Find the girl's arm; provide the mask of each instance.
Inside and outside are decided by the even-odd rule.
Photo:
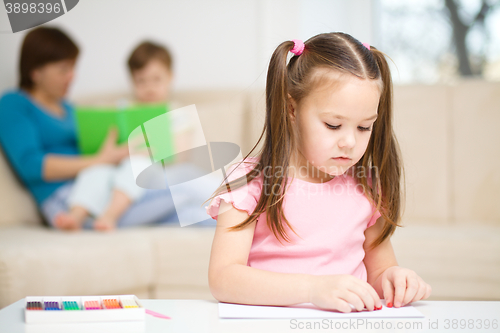
[[[253,238],[256,221],[239,231],[227,231],[226,228],[238,224],[250,216],[246,212],[235,209],[232,205],[222,200],[219,211],[225,212],[219,215],[210,257],[209,270],[209,284],[211,292],[216,299],[223,302],[246,304],[275,305],[288,305],[309,302],[309,293],[312,276],[304,274],[279,273],[262,270],[247,266],[247,262]]]
[[[379,278],[386,269],[393,266],[398,266],[393,248],[389,237],[384,240],[380,245],[373,249],[369,248],[371,243],[381,234],[385,221],[383,217],[379,217],[376,223],[365,231],[365,240],[364,244],[365,256],[364,261],[367,271],[367,282],[374,287],[380,298],[384,297],[381,281]]]
[[[432,288],[420,277],[413,271],[409,269],[399,267],[389,238],[373,249],[370,249],[370,244],[379,236],[382,231],[385,221],[381,216],[375,224],[365,231],[365,243],[364,241],[365,257],[364,261],[367,271],[367,279],[369,284],[371,284],[378,294],[380,298],[385,298],[387,306],[392,307],[393,303],[395,307],[403,306],[411,302],[429,297]]]

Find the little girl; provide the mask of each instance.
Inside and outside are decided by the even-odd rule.
[[[215,298],[223,302],[265,305],[288,305],[312,302],[316,307],[344,312],[382,309],[382,297],[388,307],[399,307],[429,297],[432,288],[413,271],[398,266],[390,239],[401,218],[402,195],[400,190],[401,160],[397,142],[392,129],[392,84],[390,71],[383,53],[345,33],[318,34],[304,43],[298,40],[282,42],[274,52],[269,65],[266,88],[266,120],[261,139],[265,135],[264,145],[257,157],[247,157],[255,148],[237,165],[228,170],[228,184],[217,189],[206,212],[217,221],[209,267],[209,287]],[[288,52],[294,53],[287,65]]]

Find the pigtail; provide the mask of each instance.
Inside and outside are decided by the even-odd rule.
[[[376,173],[372,179],[372,194],[377,202],[377,208],[383,208],[379,211],[386,221],[382,232],[372,245],[374,248],[393,234],[401,219],[404,194],[401,189],[401,178],[404,174],[400,149],[392,125],[393,102],[392,81],[390,70],[385,55],[374,47],[370,48],[375,59],[380,72],[383,84],[383,88],[379,103],[379,117],[374,124],[372,140],[369,150]]]
[[[263,176],[262,189],[261,194],[255,209],[246,220],[227,229],[230,231],[241,230],[254,221],[264,212],[266,212],[267,224],[281,244],[280,236],[286,241],[290,241],[285,229],[285,224],[297,235],[285,216],[282,203],[286,190],[287,174],[293,149],[295,147],[296,137],[289,112],[288,103],[288,79],[287,58],[295,43],[290,40],[279,45],[272,55],[268,70],[266,86],[266,119],[262,133],[258,141],[253,148],[242,161],[243,162],[258,145],[263,137],[265,141],[257,164],[248,174],[232,181],[228,184],[221,185],[207,201],[224,192],[234,190],[245,185],[257,177]]]
[[[289,122],[288,105],[287,69],[286,64],[287,58],[289,51],[293,46],[293,42],[287,41],[279,45],[272,55],[269,66],[266,85],[266,129],[267,127],[266,139],[269,144],[268,146],[271,150],[267,156],[270,160],[262,160],[265,165],[275,166],[278,159],[283,156],[288,165],[291,148],[291,142],[292,138],[287,135],[282,135],[287,133],[291,127]]]
[[[269,175],[264,174],[263,190],[266,195],[266,201],[265,203],[268,225],[278,239],[278,233],[285,240],[289,240],[283,224],[278,222],[282,219],[292,231],[293,229],[285,217],[282,205],[280,204],[284,197],[287,178],[287,172],[289,168],[291,155],[295,146],[295,133],[292,125],[289,111],[287,63],[287,59],[289,52],[294,46],[294,42],[287,41],[282,43],[277,47],[272,56],[270,62],[267,75],[266,90],[266,143],[261,158],[262,165],[269,166],[270,171]],[[278,175],[278,167],[285,171],[283,175]],[[279,223],[272,223],[276,221]]]

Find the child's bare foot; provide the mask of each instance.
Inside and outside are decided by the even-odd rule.
[[[57,228],[65,230],[74,230],[78,228],[78,221],[68,212],[64,212],[56,215],[54,223]]]
[[[126,194],[120,190],[114,189],[112,196],[111,201],[106,211],[94,221],[94,229],[102,231],[109,231],[115,229],[117,225],[118,220],[120,217],[130,205],[132,202],[130,198]]]
[[[110,231],[116,229],[117,219],[109,215],[105,214],[103,214],[94,221],[94,229],[101,231]]]
[[[88,213],[84,208],[80,207],[73,207],[67,212],[63,212],[56,215],[54,221],[55,227],[64,230],[75,230],[80,229],[84,220]]]

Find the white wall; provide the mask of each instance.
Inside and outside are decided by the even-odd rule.
[[[244,89],[264,86],[268,61],[275,47],[282,41],[298,38],[305,40],[320,32],[341,31],[349,33],[361,41],[374,45],[377,28],[375,17],[378,0],[216,0],[210,1],[194,0],[182,1],[166,0],[162,1],[146,0],[81,0],[75,8],[63,16],[45,25],[62,27],[80,46],[81,56],[77,64],[77,72],[70,97],[77,97],[129,90],[129,79],[126,67],[126,59],[135,45],[146,38],[165,44],[171,49],[174,56],[176,78],[174,89],[207,89],[230,88]],[[10,28],[5,10],[1,5],[0,15],[0,91],[16,85],[19,50],[26,31],[14,34],[7,32]]]

